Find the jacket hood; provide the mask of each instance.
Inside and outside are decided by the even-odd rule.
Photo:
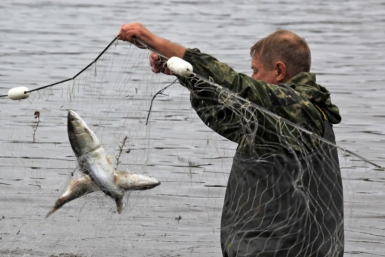
[[[341,118],[338,107],[331,102],[330,93],[326,88],[316,83],[316,74],[312,73],[301,72],[296,75],[285,83],[291,87],[305,97],[311,102],[319,107],[324,112],[327,117],[329,122],[333,124],[337,124],[341,122]]]

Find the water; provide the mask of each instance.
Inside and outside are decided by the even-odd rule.
[[[239,72],[250,73],[249,47],[256,41],[277,29],[289,29],[306,38],[312,51],[312,71],[318,74],[317,81],[331,91],[333,102],[340,107],[342,123],[334,127],[338,144],[384,166],[385,152],[383,148],[385,116],[382,112],[385,76],[384,56],[385,52],[385,2],[377,1],[298,1],[169,1],[108,1],[37,1],[8,0],[0,2],[0,94],[6,94],[9,89],[16,86],[36,87],[72,77],[94,58],[117,34],[122,23],[140,21],[157,34],[187,47],[197,47],[234,67]],[[139,197],[129,212],[119,217],[113,213],[101,216],[89,214],[94,205],[105,208],[105,197],[92,198],[80,205],[71,205],[66,213],[72,215],[63,220],[59,213],[50,220],[44,220],[46,204],[50,206],[59,194],[54,189],[64,190],[66,179],[60,180],[60,186],[52,186],[52,192],[39,190],[38,184],[54,180],[58,173],[68,174],[71,153],[65,133],[61,136],[61,126],[42,127],[36,132],[41,145],[35,146],[25,139],[20,139],[23,151],[15,153],[25,157],[34,157],[35,176],[30,179],[15,177],[23,182],[7,179],[5,164],[0,171],[0,193],[8,199],[1,201],[0,216],[0,253],[5,256],[70,256],[75,253],[84,256],[199,256],[220,256],[219,237],[219,220],[228,170],[235,145],[216,138],[220,145],[217,161],[202,160],[202,149],[196,148],[185,136],[188,130],[196,141],[205,141],[214,136],[200,123],[189,107],[187,93],[180,89],[173,89],[169,98],[163,98],[158,105],[154,106],[150,164],[158,179],[167,183]],[[360,231],[347,242],[346,256],[381,256],[385,249],[382,217],[370,219],[370,227],[378,231],[363,231],[369,236],[364,239]],[[55,150],[56,159],[61,160],[59,167],[52,167],[56,173],[51,175],[38,169],[46,165],[41,153],[50,154],[43,144]],[[17,112],[21,105],[0,99],[2,112]],[[117,107],[115,119],[111,126],[126,128],[118,118],[124,116],[125,110]],[[362,191],[380,191],[384,180],[379,175],[379,182]],[[8,208],[24,208],[28,208],[18,216],[7,216],[11,212]],[[157,129],[156,121],[169,119],[170,125]],[[12,156],[3,145],[0,153],[6,163],[4,156]],[[377,209],[385,211],[380,197]],[[58,112],[51,116],[64,117],[65,112]],[[84,115],[88,120],[95,116],[91,112]],[[366,215],[363,219],[374,215],[369,209]],[[171,100],[180,93],[186,97]],[[190,119],[189,128],[181,122]],[[13,135],[7,130],[4,135]],[[161,118],[159,112],[166,113]],[[7,141],[3,136],[0,141]]]

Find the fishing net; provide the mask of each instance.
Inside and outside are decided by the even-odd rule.
[[[345,239],[345,254],[356,254],[355,241],[366,242],[367,256],[378,253],[378,243],[384,235],[383,228],[377,225],[385,214],[381,207],[383,172],[381,167],[310,132],[238,96],[207,78],[194,74],[181,80],[184,86],[174,85],[175,77],[152,74],[148,65],[148,51],[114,40],[98,58],[73,78],[32,92],[27,100],[13,101],[4,97],[0,98],[1,157],[0,186],[0,256],[202,256],[221,256],[220,235],[225,249],[231,254],[267,256],[298,256],[312,255],[335,256],[341,251]],[[70,181],[83,177],[69,142],[67,131],[67,110],[75,110],[94,132],[117,169],[133,173],[153,176],[161,182],[161,186],[145,191],[126,191],[123,213],[117,214],[115,202],[101,192],[88,194],[68,203],[46,219],[46,215],[60,196],[65,192]],[[239,139],[245,154],[235,154],[236,144],[215,133],[211,130],[228,129],[234,140]],[[192,110],[189,100],[191,89],[195,92],[192,101],[207,101],[211,104],[196,110],[202,119]],[[222,206],[224,213],[221,230]]]
[[[210,80],[193,73],[188,79],[182,79],[182,84],[194,92],[191,101],[202,121],[209,127],[233,141],[240,142],[234,158],[225,196],[221,224],[221,246],[227,256],[343,256],[343,254],[355,254],[356,242],[367,241],[369,251],[364,253],[370,255],[380,251],[374,244],[381,241],[383,230],[372,225],[384,214],[384,209],[375,207],[381,204],[380,199],[382,195],[381,184],[383,168],[377,164],[335,144],[335,137],[329,122],[324,122],[324,135],[321,137],[245,99]]]
[[[73,79],[71,74],[64,74],[64,82],[31,92],[28,99],[16,101],[4,97],[0,98],[1,144],[0,198],[1,256],[118,256],[126,256],[127,251],[133,256],[177,256],[180,252],[198,254],[214,252],[218,254],[218,225],[226,180],[231,163],[232,147],[200,124],[187,101],[189,93],[185,88],[175,85],[157,94],[161,90],[174,82],[176,78],[156,75],[151,72],[148,65],[148,51],[139,49],[127,43],[114,41],[99,58]],[[67,128],[67,110],[73,110],[84,120],[97,137],[113,163],[119,170],[151,176],[163,183],[154,189],[143,191],[127,191],[124,200],[124,207],[121,214],[117,214],[115,202],[100,192],[85,195],[68,203],[47,218],[45,217],[57,200],[66,190],[71,181],[83,177],[68,139]],[[4,76],[2,85],[13,85]],[[32,86],[24,85],[33,90],[39,88],[31,81]],[[11,88],[2,88],[4,94]]]

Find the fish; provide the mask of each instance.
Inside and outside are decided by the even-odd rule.
[[[117,208],[117,212],[120,214],[123,208],[123,198],[127,190],[145,190],[153,188],[161,184],[157,179],[145,175],[133,174],[123,171],[116,170],[113,165],[109,157],[104,150],[95,134],[78,114],[72,110],[69,109],[67,119],[67,131],[71,147],[77,159],[78,165],[80,170],[84,176],[79,179],[71,181],[63,195],[56,201],[54,206],[47,215],[46,218],[67,203],[84,195],[100,190],[115,201]]]
[[[55,203],[54,207],[50,210],[46,217],[47,218],[52,214],[59,209],[65,204],[82,196],[91,193],[95,192],[100,191],[99,187],[94,183],[89,175],[85,175],[85,176],[79,179],[71,180],[65,192],[59,197]],[[158,180],[150,176],[138,174],[133,174],[125,171],[117,170],[115,180],[116,185],[125,191],[136,190],[147,190],[156,187],[161,184]]]

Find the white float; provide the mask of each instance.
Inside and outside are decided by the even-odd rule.
[[[193,72],[193,68],[191,64],[188,62],[178,57],[171,57],[167,62],[167,67],[175,74],[179,75],[183,77],[188,77]]]
[[[29,97],[30,93],[28,92],[29,90],[28,88],[23,86],[24,87],[17,87],[13,88],[8,91],[8,97],[13,100],[20,100],[25,99]],[[29,93],[24,93],[27,92]]]

